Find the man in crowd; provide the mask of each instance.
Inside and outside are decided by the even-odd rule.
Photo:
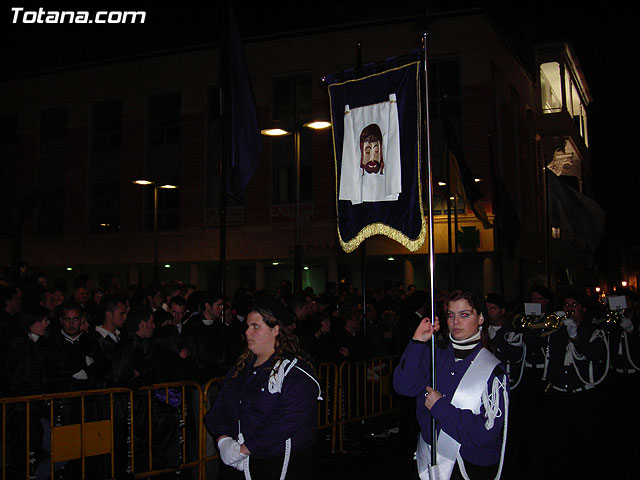
[[[199,371],[199,379],[202,384],[215,377],[224,375],[228,367],[225,337],[226,328],[222,319],[223,301],[222,295],[209,291],[203,294],[200,301],[199,312],[191,318],[184,328],[187,345],[191,353],[191,357],[197,364]]]

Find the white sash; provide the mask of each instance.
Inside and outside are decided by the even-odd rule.
[[[482,394],[495,368],[501,362],[486,349],[482,348],[465,373],[452,398],[451,404],[457,408],[470,410],[475,414],[479,414],[482,403]],[[448,480],[451,476],[460,447],[460,444],[445,432],[441,430],[437,440],[436,466],[431,467],[431,448],[423,439],[420,434],[419,437],[416,455],[419,476],[421,480]]]

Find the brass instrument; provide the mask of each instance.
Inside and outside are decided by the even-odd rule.
[[[620,325],[624,317],[628,316],[627,313],[627,309],[617,309],[619,310],[608,311],[604,317],[599,319],[594,320],[594,324],[603,324],[601,323]]]
[[[563,326],[563,320],[567,318],[571,318],[572,313],[571,311],[566,313],[566,315],[559,315],[558,312],[546,315],[537,316],[535,315],[526,315],[518,314],[514,316],[513,323],[515,328],[523,330],[525,329],[544,330],[541,336],[547,336],[556,331]]]

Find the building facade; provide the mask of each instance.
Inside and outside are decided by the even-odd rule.
[[[220,267],[220,126],[218,94],[219,46],[215,45],[74,67],[1,80],[5,98],[0,109],[3,140],[2,171],[8,205],[0,251],[2,266],[23,262],[53,278],[71,278],[79,273],[113,273],[124,284],[147,285],[152,279],[154,256],[154,188],[135,185],[133,180],[143,177],[179,187],[171,190],[157,189],[158,255],[161,281],[180,279],[203,287],[218,287]],[[577,168],[568,172],[582,192],[589,194],[589,152],[585,109],[591,99],[577,60],[565,44],[538,48],[536,71],[529,72],[482,11],[357,25],[285,35],[245,39],[244,46],[262,127],[279,123],[296,115],[303,120],[329,116],[329,100],[323,76],[353,66],[360,57],[364,64],[404,55],[420,46],[423,32],[428,31],[431,159],[435,181],[445,182],[442,117],[450,119],[483,195],[483,205],[496,228],[485,229],[462,199],[447,200],[446,186],[435,185],[434,212],[437,287],[446,289],[461,278],[515,299],[533,282],[556,276],[567,245],[552,247],[548,232],[545,166],[562,154],[571,155]],[[384,236],[367,239],[365,260],[362,249],[348,255],[340,251],[336,228],[336,183],[331,130],[302,130],[301,135],[300,243],[302,250],[303,284],[321,293],[327,280],[361,285],[378,286],[385,280],[426,287],[428,276],[427,245],[413,254]],[[226,293],[241,285],[271,289],[292,274],[295,239],[295,169],[293,137],[263,138],[263,155],[242,202],[229,198],[226,234]],[[493,201],[497,184],[502,183],[522,229],[518,237],[506,221],[496,220]],[[571,260],[585,266],[583,256]]]

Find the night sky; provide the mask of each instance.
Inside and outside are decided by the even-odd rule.
[[[637,112],[640,101],[640,83],[631,63],[638,53],[637,25],[633,24],[635,17],[621,2],[606,2],[608,10],[586,7],[585,2],[554,2],[547,6],[538,2],[525,7],[511,1],[508,7],[496,8],[496,2],[465,1],[429,2],[401,1],[402,10],[392,10],[389,2],[370,0],[368,12],[357,17],[363,21],[374,15],[408,14],[422,11],[427,4],[461,8],[489,4],[489,12],[498,26],[504,30],[515,47],[528,40],[567,40],[573,45],[586,75],[594,100],[588,111],[595,196],[608,214],[609,231],[614,232],[628,244],[636,244],[640,230],[640,223],[628,216],[636,200],[636,175],[639,171],[632,141],[636,138],[639,124]],[[217,42],[218,2],[211,2],[212,7],[172,9],[152,7],[134,0],[117,7],[111,2],[104,8],[91,4],[70,6],[63,2],[46,2],[29,6],[23,3],[13,4],[28,9],[66,10],[84,10],[90,5],[91,10],[146,10],[147,17],[145,25],[16,25],[12,23],[11,5],[4,7],[0,32],[2,36],[2,59],[1,76],[78,63],[90,63],[98,60],[159,50]],[[236,2],[236,12],[243,36],[253,36],[347,22],[354,17],[352,3],[330,1],[321,3],[300,0],[281,2],[275,7],[248,6],[249,2]]]

